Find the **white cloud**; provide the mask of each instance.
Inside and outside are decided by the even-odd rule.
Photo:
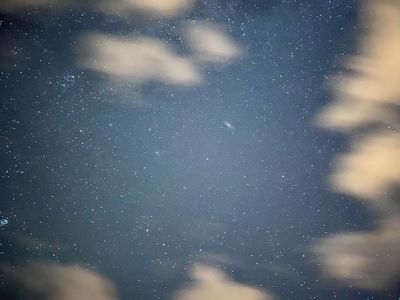
[[[358,55],[349,59],[346,65],[352,71],[332,81],[335,100],[322,111],[317,120],[318,125],[350,132],[352,148],[349,152],[340,155],[334,162],[334,170],[329,180],[336,191],[353,196],[366,202],[379,219],[379,225],[377,229],[370,232],[361,233],[353,232],[338,234],[319,241],[314,249],[324,270],[338,279],[361,288],[372,289],[383,289],[393,287],[400,274],[400,216],[398,212],[398,187],[400,183],[400,135],[398,131],[400,124],[399,108],[400,102],[400,2],[391,0],[366,1],[365,33],[361,40]],[[357,137],[362,131],[361,137]]]
[[[400,86],[399,82],[400,74],[400,2],[391,0],[374,1],[370,0],[366,2],[368,4],[366,10],[367,14],[365,19],[367,32],[361,40],[359,54],[347,60],[346,66],[352,71],[330,82],[333,88],[335,100],[322,111],[317,120],[320,126],[348,130],[373,123],[382,123],[386,125],[394,120],[398,115],[394,114],[392,105],[399,108],[400,104]]]
[[[196,40],[193,54],[181,54],[172,46],[164,40],[142,36],[130,37],[121,37],[96,33],[86,34],[81,40],[81,46],[78,52],[80,56],[79,63],[84,68],[105,74],[113,81],[121,81],[139,83],[150,81],[156,81],[171,85],[184,86],[191,86],[201,84],[204,79],[204,69],[201,62],[225,63],[240,54],[238,48],[228,37],[212,25],[208,26],[204,22],[200,28],[187,30],[197,32],[192,34],[192,39]]]
[[[179,15],[191,8],[194,4],[195,0],[112,0],[114,1],[106,0],[102,0],[98,2],[98,3],[96,8],[107,13],[111,13],[120,15],[124,15],[132,13],[138,13],[163,17],[171,17]]]
[[[361,233],[348,233],[338,234],[328,238],[321,240],[315,248],[315,252],[317,253],[325,271],[337,278],[353,285],[367,289],[382,289],[389,288],[395,285],[400,274],[400,220],[397,216],[387,220],[375,230],[371,232]]]
[[[187,23],[186,32],[186,37],[189,44],[197,58],[203,61],[217,63],[223,63],[240,55],[241,51],[239,47],[224,31],[221,27],[215,24],[206,22]]]
[[[151,80],[163,82],[167,84],[182,85],[192,85],[199,84],[202,80],[202,76],[196,64],[189,58],[178,54],[174,50],[167,42],[157,39],[145,37],[126,38],[120,37],[110,36],[102,34],[91,34],[82,39],[87,57],[81,57],[80,63],[84,67],[108,75],[111,79],[138,82],[142,82]]]
[[[354,146],[350,152],[343,154],[336,160],[334,172],[331,177],[331,182],[333,186],[337,191],[342,192],[364,199],[374,202],[375,208],[388,205],[385,202],[393,196],[390,191],[400,184],[400,133],[384,130],[370,133],[365,137],[354,142]]]
[[[263,290],[237,282],[228,277],[226,274],[219,270],[208,266],[200,265],[195,265],[192,269],[190,273],[193,283],[187,287],[178,292],[173,298],[175,300],[222,300],[270,300],[276,299],[271,294]]]

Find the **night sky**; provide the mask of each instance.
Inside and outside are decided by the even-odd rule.
[[[351,148],[344,134],[317,127],[315,117],[333,98],[328,79],[343,72],[342,62],[357,51],[361,27],[361,4],[354,0],[309,1],[295,0],[170,1],[174,3],[189,3],[187,8],[168,11],[140,9],[140,3],[130,11],[118,9],[106,1],[6,1],[0,7],[0,270],[0,299],[168,299],[209,300],[223,297],[184,296],[185,291],[196,285],[195,269],[223,276],[234,285],[265,292],[264,297],[242,296],[243,300],[276,299],[396,299],[396,287],[371,289],[338,279],[323,268],[312,247],[320,240],[341,232],[367,232],[374,229],[379,221],[374,212],[351,195],[334,191],[329,183],[335,157]],[[68,297],[63,274],[73,270],[101,279],[111,286],[110,296],[79,296],[73,290]]]

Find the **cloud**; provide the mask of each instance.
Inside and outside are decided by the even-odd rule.
[[[163,82],[167,84],[180,85],[194,85],[202,82],[202,76],[197,66],[190,58],[179,55],[167,42],[154,38],[142,37],[126,38],[99,34],[91,34],[82,39],[87,55],[80,60],[81,65],[85,68],[106,74],[110,79],[137,82],[142,82],[151,80]]]
[[[335,100],[320,112],[316,122],[320,126],[344,131],[349,133],[351,148],[349,152],[340,155],[334,162],[330,183],[337,192],[344,193],[366,202],[378,218],[378,227],[370,232],[350,232],[338,234],[321,240],[315,245],[314,250],[323,269],[332,276],[355,286],[367,289],[382,289],[391,288],[396,282],[400,274],[400,216],[398,210],[398,187],[400,183],[400,135],[398,131],[400,124],[399,106],[400,102],[400,2],[391,0],[373,1],[366,1],[365,32],[361,40],[358,55],[350,58],[345,66],[351,70],[343,75],[333,80],[331,85]]]
[[[78,62],[81,67],[104,74],[109,78],[112,83],[141,83],[149,81],[155,81],[177,86],[190,86],[197,85],[203,82],[205,62],[222,64],[226,63],[240,55],[241,51],[238,46],[225,32],[219,25],[204,21],[199,21],[190,23],[182,23],[183,31],[192,53],[182,54],[173,44],[161,39],[144,36],[119,36],[92,32],[82,36],[78,53]],[[49,10],[63,12],[65,8],[74,9],[82,9],[123,17],[139,15],[145,16],[168,17],[181,16],[195,5],[196,0],[82,0],[4,0],[0,5],[0,11],[15,12],[34,9]],[[152,18],[148,19],[150,23]]]
[[[37,262],[31,262],[25,266],[16,268],[6,267],[2,267],[1,270],[5,275],[4,280],[17,282],[25,290],[28,295],[41,295],[41,299],[76,300],[96,299],[99,300],[113,300],[117,299],[115,289],[112,283],[107,279],[98,274],[83,268],[77,265],[66,265],[53,263]]]
[[[220,30],[214,25],[207,25],[203,23],[195,27],[189,26],[188,32],[192,32],[190,40],[194,41],[192,47],[195,53],[189,54],[181,54],[167,42],[159,39],[142,36],[130,37],[121,37],[96,33],[86,34],[81,40],[79,64],[84,68],[107,75],[110,80],[140,83],[151,81],[155,81],[178,86],[192,86],[202,83],[204,70],[201,66],[204,61],[216,63],[225,63],[239,55],[239,48]]]
[[[131,13],[138,13],[163,17],[171,17],[176,16],[181,14],[193,6],[195,1],[193,0],[113,0],[104,0],[99,2],[96,9],[98,9],[104,12],[111,13],[119,15],[123,14],[124,15]]]
[[[400,133],[384,130],[379,132],[370,133],[365,137],[355,142],[351,152],[341,155],[335,164],[335,169],[331,177],[331,182],[334,188],[338,191],[346,193],[360,198],[377,202],[375,205],[384,204],[385,200],[392,196],[390,192],[395,186],[400,184]]]
[[[398,216],[384,221],[375,231],[364,233],[348,233],[338,234],[322,240],[314,249],[327,272],[337,278],[343,280],[361,288],[370,289],[380,289],[389,288],[395,285],[400,274],[400,221]]]
[[[375,1],[369,0],[366,9],[366,26],[368,30],[361,41],[359,55],[349,58],[346,65],[351,71],[331,82],[334,93],[335,101],[320,113],[317,120],[319,126],[346,130],[350,130],[373,123],[382,123],[387,124],[394,121],[398,114],[393,113],[393,106],[399,108],[400,102],[400,86],[399,82],[400,66],[400,2],[392,0]]]
[[[127,15],[140,14],[158,17],[171,17],[178,16],[187,10],[194,6],[195,0],[99,0],[95,1],[89,0],[10,0],[2,0],[0,4],[0,11],[16,11],[33,9],[38,8],[42,9],[55,8],[78,7],[86,7],[94,11],[100,11],[107,14],[122,15]]]
[[[193,23],[189,23],[185,30],[186,37],[189,44],[198,59],[202,61],[217,63],[223,63],[240,55],[241,51],[239,47],[224,31],[221,27],[215,24],[204,22],[197,22]]]
[[[263,290],[250,286],[236,282],[219,270],[208,266],[200,265],[195,265],[190,272],[191,277],[194,282],[190,285],[177,293],[173,298],[175,300],[213,300],[217,299],[222,300],[271,300],[275,298],[272,295]]]
[[[400,87],[399,83],[400,75],[400,2],[389,0],[369,1],[365,11],[367,15],[365,27],[369,29],[360,42],[359,56],[352,57],[348,62],[351,72],[335,80],[333,90],[336,100],[322,111],[317,120],[320,126],[346,130],[364,129],[363,138],[357,138],[352,141],[353,146],[351,151],[340,156],[335,162],[335,166],[331,179],[332,186],[338,191],[366,200],[383,203],[392,195],[391,191],[395,189],[400,183],[400,135],[397,131],[400,125]],[[366,126],[374,124],[374,128]]]
[[[390,105],[380,104],[359,99],[348,100],[350,98],[344,98],[333,103],[324,108],[322,112],[317,116],[316,121],[318,126],[343,131],[349,131],[369,125],[385,125],[389,126],[397,121],[398,115]],[[338,86],[338,91],[340,94],[340,89]]]

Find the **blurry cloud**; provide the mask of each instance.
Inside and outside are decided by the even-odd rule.
[[[162,39],[144,36],[121,36],[91,32],[82,36],[77,60],[81,67],[107,75],[112,83],[141,83],[149,81],[156,81],[171,85],[190,86],[202,83],[205,63],[226,63],[240,55],[240,48],[219,25],[206,21],[199,21],[188,23],[182,23],[184,37],[192,52],[184,54],[172,44]],[[5,0],[0,3],[0,11],[13,12],[36,9],[47,11],[64,11],[63,8],[74,9],[83,9],[123,17],[136,16],[173,17],[184,16],[184,13],[194,7],[196,0],[66,0]],[[140,19],[138,22],[151,22],[153,18],[145,19]]]
[[[190,39],[194,40],[194,53],[185,55],[180,53],[166,41],[159,39],[142,36],[130,37],[121,37],[96,33],[86,34],[81,40],[79,64],[83,67],[107,75],[109,79],[116,82],[121,81],[135,83],[141,83],[149,81],[156,81],[171,85],[190,86],[202,83],[204,70],[201,61],[205,61],[217,63],[223,63],[239,55],[239,48],[229,38],[213,25],[207,25],[203,23],[200,28],[194,27],[187,30],[192,33]]]
[[[348,131],[366,126],[367,125],[374,125],[378,124],[383,125],[389,125],[395,123],[398,117],[398,113],[389,105],[357,99],[349,100],[349,98],[343,98],[346,100],[338,100],[325,108],[317,118],[317,122],[318,126],[343,131]],[[340,90],[338,87],[338,91],[340,94]]]
[[[317,121],[320,126],[348,130],[373,123],[383,123],[394,122],[395,115],[391,106],[400,107],[400,87],[399,83],[400,73],[400,2],[392,0],[375,1],[369,0],[365,9],[366,15],[366,26],[368,30],[361,41],[359,55],[349,58],[346,65],[351,71],[331,82],[336,100],[319,114]]]
[[[15,11],[39,8],[42,9],[66,7],[86,7],[95,11],[100,11],[108,14],[121,15],[127,15],[138,14],[149,15],[159,17],[173,17],[181,14],[193,6],[196,0],[96,0],[26,0],[2,0],[0,3],[0,10],[7,11]]]
[[[131,13],[140,12],[138,13],[146,14],[163,17],[171,17],[176,16],[182,13],[192,7],[195,1],[193,0],[103,0],[98,2],[97,9],[105,12],[110,13],[121,15],[121,14],[125,15]]]
[[[400,274],[400,220],[397,216],[384,221],[382,225],[377,229],[371,232],[361,233],[348,233],[338,234],[323,240],[315,247],[315,251],[319,256],[323,264],[324,269],[335,277],[348,282],[359,287],[369,289],[380,289],[389,288],[395,285]]]
[[[241,52],[239,47],[224,31],[221,27],[215,24],[206,22],[194,22],[188,24],[186,28],[186,37],[189,44],[197,58],[202,61],[217,63],[227,62],[227,61],[240,55]]]
[[[91,34],[82,39],[87,55],[86,57],[81,58],[81,65],[86,68],[106,74],[110,79],[128,81],[141,82],[151,80],[163,82],[167,84],[182,85],[193,85],[202,82],[202,76],[196,64],[190,58],[179,55],[167,42],[158,39],[145,37],[126,38],[99,34]]]
[[[107,279],[98,274],[83,268],[77,265],[65,265],[53,263],[37,262],[32,262],[23,267],[12,268],[10,267],[2,267],[1,270],[3,274],[3,283],[7,282],[16,282],[25,292],[30,299],[35,296],[39,296],[43,299],[72,300],[85,300],[89,299],[104,300],[113,300],[117,299],[115,289],[112,283]]]
[[[365,11],[367,16],[365,27],[369,28],[360,43],[359,55],[351,58],[347,64],[351,72],[334,80],[333,91],[336,99],[322,111],[317,120],[320,126],[345,130],[364,129],[363,138],[357,138],[352,141],[352,151],[339,156],[334,165],[334,171],[331,177],[332,186],[338,191],[366,200],[371,200],[382,205],[400,182],[400,135],[397,130],[400,125],[400,87],[399,83],[400,75],[400,2],[391,0],[382,1],[368,1]]]
[[[400,184],[400,133],[385,130],[370,133],[365,137],[355,141],[351,152],[341,155],[337,160],[335,164],[335,169],[331,177],[332,184],[337,191],[343,192],[360,198],[377,202],[375,205],[384,205],[385,199],[390,198],[391,194],[390,192],[396,185]]]
[[[334,162],[330,183],[336,191],[350,195],[366,202],[378,218],[378,227],[374,231],[361,233],[353,232],[338,234],[321,240],[316,244],[314,249],[324,270],[336,278],[362,288],[371,289],[386,289],[395,284],[400,274],[400,216],[398,210],[398,187],[400,183],[400,135],[398,131],[400,124],[399,106],[400,102],[400,2],[391,0],[373,1],[365,1],[365,32],[361,40],[358,55],[349,59],[346,66],[350,69],[348,73],[333,80],[332,85],[335,100],[318,115],[317,122],[319,126],[350,132],[351,151],[340,155]]]
[[[190,272],[190,276],[193,281],[193,283],[180,291],[172,298],[175,300],[213,300],[217,299],[222,300],[270,300],[275,299],[272,295],[265,291],[260,289],[237,282],[228,277],[226,274],[219,270],[205,265],[195,265]]]

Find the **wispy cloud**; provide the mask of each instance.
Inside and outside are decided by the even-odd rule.
[[[43,9],[75,7],[85,7],[95,11],[99,11],[107,14],[122,15],[129,15],[140,14],[161,17],[172,17],[177,16],[194,6],[195,0],[100,0],[96,1],[86,0],[2,0],[0,4],[0,11],[18,11],[39,8]]]
[[[271,300],[275,299],[271,294],[264,290],[237,282],[230,278],[223,272],[215,268],[203,265],[195,265],[190,272],[190,276],[192,280],[191,284],[177,293],[173,298],[175,300],[213,300],[217,299],[224,300]]]
[[[25,292],[29,298],[33,295],[40,295],[46,299],[71,300],[85,300],[89,299],[106,300],[116,300],[117,298],[114,286],[110,281],[99,274],[76,265],[66,265],[54,263],[40,262],[32,262],[22,267],[2,267],[1,270],[3,274],[3,286],[9,282],[16,282]]]
[[[315,250],[322,262],[323,269],[330,274],[342,280],[350,282],[356,286],[368,289],[384,289],[395,285],[400,274],[400,221],[398,217],[393,217],[384,221],[376,230],[364,233],[348,233],[338,234],[323,240],[315,246]]]
[[[171,17],[176,16],[181,14],[193,6],[196,0],[117,0],[113,1],[107,0],[98,1],[96,9],[98,9],[104,12],[122,15],[126,15],[132,13],[140,13],[148,15],[158,16],[163,17]]]
[[[207,62],[218,63],[223,63],[235,58],[241,54],[241,51],[239,47],[225,32],[221,26],[211,23],[202,21],[204,22],[193,22],[186,25],[185,32],[186,38],[197,59]]]

